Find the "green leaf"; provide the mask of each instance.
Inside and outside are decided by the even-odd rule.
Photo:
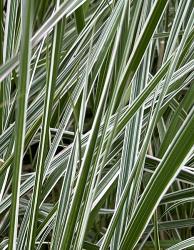
[[[10,216],[11,217],[9,239],[9,249],[16,249],[16,242],[18,221],[19,209],[20,184],[21,178],[22,165],[24,145],[25,130],[26,124],[27,97],[27,87],[29,83],[30,79],[29,70],[30,66],[31,44],[30,42],[32,26],[32,14],[33,2],[31,1],[27,2],[22,0],[22,29],[23,35],[21,40],[21,44],[20,67],[20,76],[18,84],[17,107],[16,124],[15,139],[14,162],[13,180],[12,189],[12,204]]]

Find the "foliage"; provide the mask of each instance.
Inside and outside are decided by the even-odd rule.
[[[0,249],[42,249],[73,250],[86,249],[90,250],[161,249],[191,249],[194,244],[194,201],[193,197],[194,187],[194,85],[193,81],[194,77],[194,12],[192,0],[136,0],[62,0],[6,1],[0,0],[0,159]]]

